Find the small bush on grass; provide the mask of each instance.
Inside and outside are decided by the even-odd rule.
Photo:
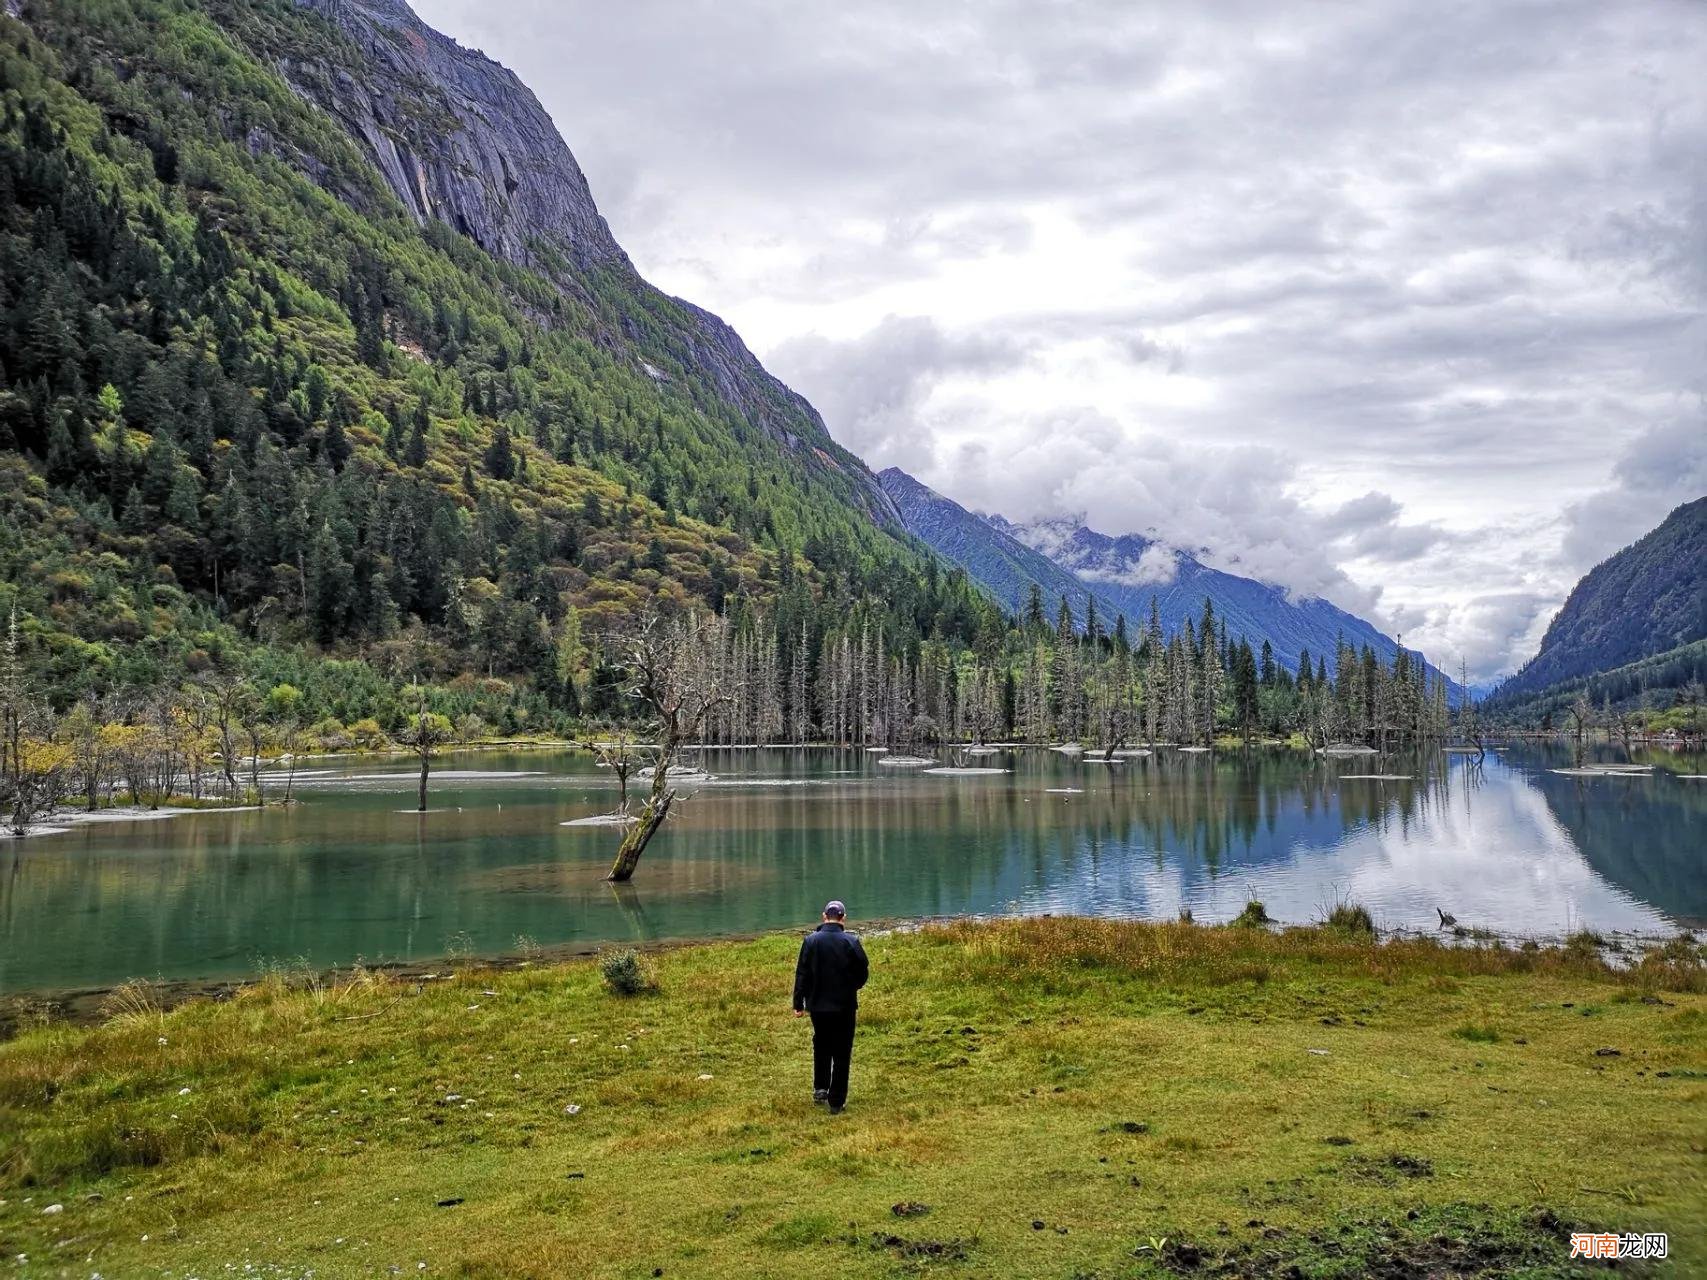
[[[633,948],[604,955],[600,962],[600,970],[607,988],[614,994],[621,996],[634,996],[652,992],[657,989],[656,978],[651,968]]]

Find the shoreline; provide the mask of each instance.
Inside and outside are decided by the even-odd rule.
[[[158,821],[199,814],[261,812],[264,806],[215,804],[201,805],[163,805],[154,808],[133,805],[111,806],[91,811],[85,808],[55,810],[53,814],[30,824],[20,833],[8,826],[0,830],[0,840],[20,841],[37,837],[67,834],[80,827],[113,823]]]
[[[801,935],[810,929],[810,921],[796,926],[709,935],[634,940],[576,941],[541,947],[536,953],[495,952],[315,967],[306,965],[241,977],[209,977],[156,980],[134,977],[107,985],[0,992],[0,1044],[32,1025],[87,1027],[106,1020],[103,1006],[116,991],[141,983],[162,1013],[202,1000],[220,1004],[280,974],[292,988],[333,987],[359,973],[381,974],[392,980],[420,984],[449,981],[472,972],[501,974],[558,968],[614,950],[632,950],[647,955]],[[1660,948],[1681,936],[1693,938],[1696,928],[1681,924],[1670,934],[1584,929],[1574,934],[1530,934],[1482,929],[1459,931],[1377,927],[1372,936],[1376,943],[1434,941],[1446,949],[1561,950],[1576,936],[1593,935],[1595,953],[1613,969],[1629,968],[1650,950]],[[855,931],[868,938],[913,934],[934,927],[1050,919],[1097,921],[1154,925],[1176,923],[1175,919],[1154,920],[1137,917],[1040,914],[972,914],[890,918],[854,922]],[[1293,922],[1274,920],[1262,929],[1272,935],[1327,928],[1323,921]],[[1195,927],[1210,929],[1232,927],[1232,920],[1204,922]]]

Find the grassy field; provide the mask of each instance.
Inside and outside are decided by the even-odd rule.
[[[796,1277],[815,1267],[857,1277],[926,1274],[997,1277],[1567,1275],[1570,1229],[1667,1230],[1674,1259],[1656,1274],[1707,1274],[1707,988],[1699,947],[1680,943],[1617,975],[1586,946],[1536,952],[1373,941],[1353,932],[1044,920],[945,927],[868,939],[873,966],[847,1113],[833,1119],[809,1101],[808,1025],[787,1014],[794,937],[701,946],[651,956],[658,991],[624,999],[605,990],[596,962],[405,981],[365,974],[330,986],[272,978],[231,999],[159,1014],[141,989],[122,994],[104,1025],[32,1029],[0,1049],[0,1268],[19,1275],[144,1276]]]

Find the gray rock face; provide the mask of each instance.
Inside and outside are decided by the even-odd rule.
[[[596,206],[583,172],[536,97],[509,70],[428,27],[400,0],[298,0],[331,20],[359,50],[366,73],[359,78],[343,67],[287,65],[285,71],[296,89],[336,118],[363,145],[395,193],[422,226],[432,219],[448,224],[499,258],[538,267],[556,251],[583,267],[625,257]]]
[[[402,0],[296,0],[323,17],[353,46],[354,57],[280,57],[278,67],[297,93],[333,117],[362,149],[419,225],[435,220],[456,229],[496,257],[531,268],[616,323],[595,339],[630,356],[638,370],[658,381],[699,383],[774,441],[798,455],[804,465],[879,524],[900,528],[900,514],[868,467],[834,442],[813,406],[766,371],[731,327],[707,311],[661,294],[641,278],[608,229],[574,156],[534,94],[508,69],[426,26]],[[312,157],[290,158],[319,182]]]

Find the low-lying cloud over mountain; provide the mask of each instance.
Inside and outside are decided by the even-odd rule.
[[[567,129],[615,230],[650,277],[723,313],[873,466],[900,465],[961,502],[1022,517],[1081,514],[1108,531],[1158,531],[1216,564],[1335,600],[1482,677],[1520,662],[1578,574],[1707,488],[1707,417],[1701,401],[1707,322],[1707,9],[1689,0],[1353,4],[1192,6],[1083,0],[1063,5],[729,0],[719,5],[559,6],[543,0],[423,0],[423,16],[512,63]]]

